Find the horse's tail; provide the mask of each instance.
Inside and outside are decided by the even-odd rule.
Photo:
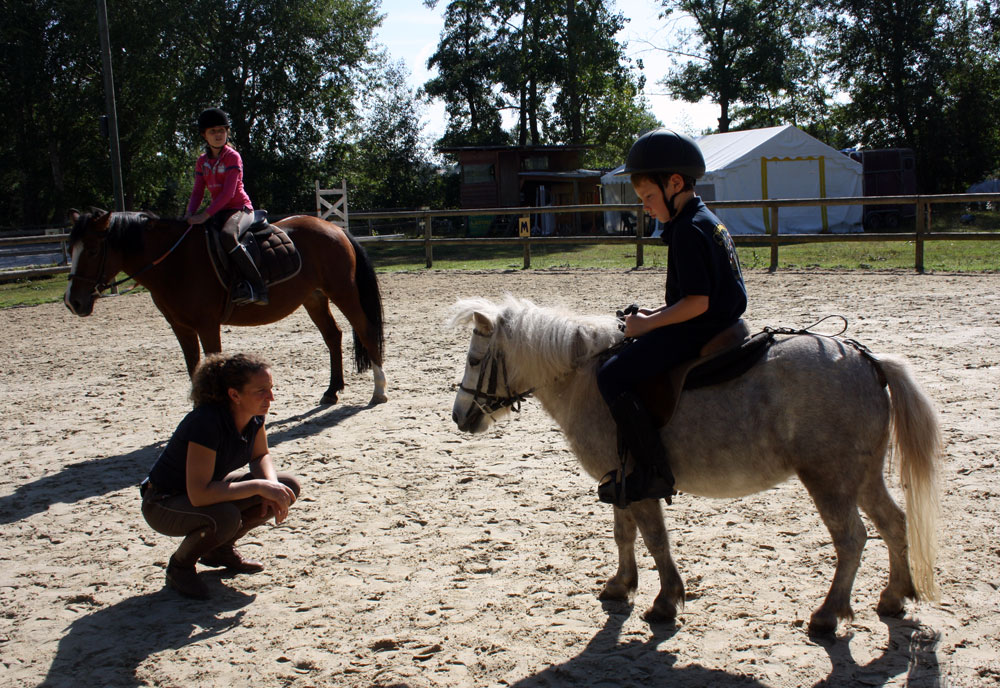
[[[378,349],[377,353],[380,361],[382,360],[384,337],[383,310],[381,295],[376,273],[367,252],[350,232],[344,231],[355,252],[355,280],[362,309],[368,321],[375,331],[375,337]],[[370,369],[372,364],[370,353],[361,342],[355,329],[354,334],[354,359],[357,373],[365,372]]]
[[[908,556],[911,575],[918,599],[937,600],[939,595],[934,573],[937,544],[936,523],[939,511],[939,485],[938,466],[942,450],[942,439],[936,412],[931,401],[918,385],[903,358],[879,356],[878,363],[887,381],[891,396],[892,415],[891,420],[894,449],[899,456],[901,484],[905,494]]]

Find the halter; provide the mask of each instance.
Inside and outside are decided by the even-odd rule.
[[[528,390],[522,393],[509,393],[509,388],[507,369],[503,353],[490,347],[480,363],[480,374],[475,389],[471,389],[460,384],[459,389],[471,395],[474,403],[484,415],[489,416],[502,409],[508,408],[515,412],[520,412],[520,404],[530,396],[533,390]],[[500,396],[496,394],[499,379],[502,375],[502,384],[508,392],[509,396]],[[483,391],[483,384],[488,366],[490,371],[487,386]],[[474,329],[474,335],[485,337],[489,336]]]
[[[100,241],[101,253],[98,268],[96,272],[97,277],[91,277],[78,275],[74,272],[68,273],[68,281],[76,279],[93,283],[96,292],[100,293],[109,290],[135,278],[157,265],[173,252],[193,229],[194,225],[188,225],[187,229],[175,243],[163,254],[134,273],[114,282],[106,283],[103,279],[108,253],[107,236]]]

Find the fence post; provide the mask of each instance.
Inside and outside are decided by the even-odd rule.
[[[922,201],[917,203],[915,247],[915,270],[919,273],[924,273],[924,241],[922,237],[923,233],[927,230],[928,218],[928,204]]]
[[[426,268],[431,269],[433,264],[432,233],[432,225],[430,213],[425,213],[423,217],[424,225],[425,249]]]
[[[642,207],[640,204],[637,211],[636,234],[636,267],[638,268],[644,266],[644,256],[642,240],[646,222],[642,211]]]
[[[778,206],[769,206],[770,212],[770,231],[771,239],[770,262],[769,272],[775,272],[778,267],[778,215],[779,211]]]
[[[529,269],[531,266],[531,251],[530,247],[531,235],[531,215],[516,217],[517,230],[517,234],[523,249],[523,269]]]

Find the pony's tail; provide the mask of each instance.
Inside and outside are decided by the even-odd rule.
[[[936,524],[940,508],[938,467],[942,450],[942,439],[936,412],[932,403],[916,382],[903,358],[879,355],[878,363],[886,378],[891,396],[893,445],[899,457],[901,484],[905,495],[908,557],[911,576],[918,599],[937,600],[940,594],[933,574],[937,548]]]
[[[375,270],[367,252],[350,232],[345,230],[345,234],[350,242],[355,254],[355,280],[362,309],[370,325],[374,329],[378,350],[378,358],[382,361],[384,338],[383,309],[380,290]],[[355,329],[353,334],[354,348],[354,357],[356,372],[362,373],[371,369],[371,360],[370,353],[361,342]]]

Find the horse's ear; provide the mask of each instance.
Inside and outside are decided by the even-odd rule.
[[[111,217],[111,213],[104,212],[104,214],[95,216],[93,220],[93,229],[98,232],[107,232],[108,230]]]
[[[489,317],[479,311],[473,313],[476,331],[485,336],[491,336],[495,326],[493,321]]]

